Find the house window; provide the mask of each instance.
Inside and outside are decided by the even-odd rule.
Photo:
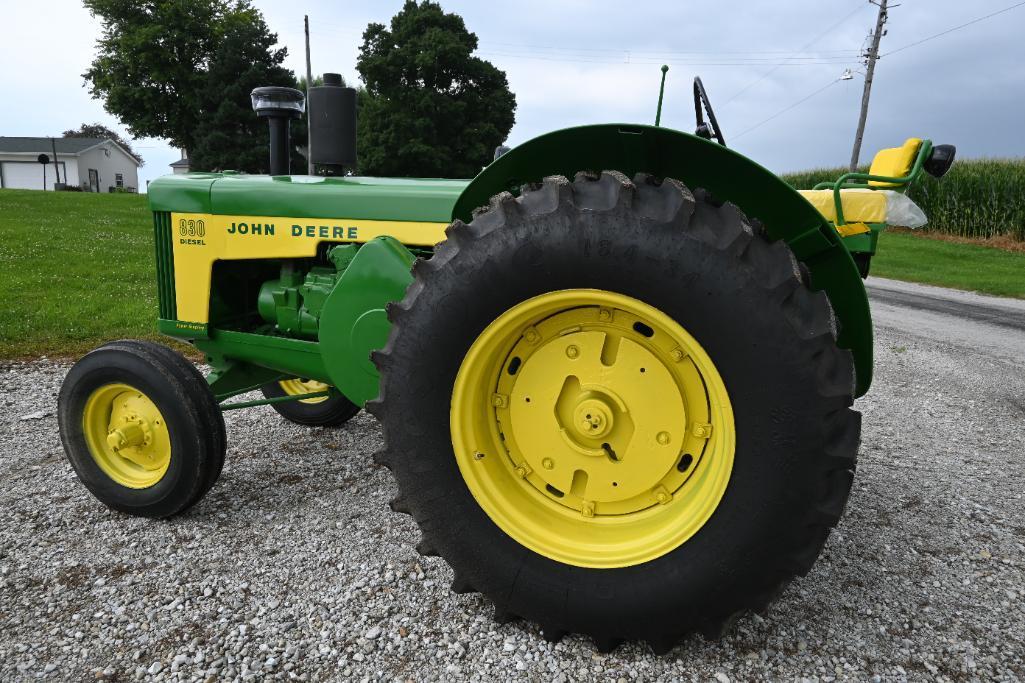
[[[115,173],[115,181],[116,187],[120,188],[124,187],[124,181],[122,173]]]

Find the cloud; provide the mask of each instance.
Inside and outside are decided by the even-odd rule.
[[[701,74],[730,145],[777,172],[848,163],[863,85],[859,73],[853,81],[836,82],[811,99],[736,139],[739,135],[839,77],[845,68],[861,69],[857,55],[874,20],[875,7],[864,0],[783,0],[774,4],[729,0],[700,5],[671,1],[626,4],[611,0],[505,0],[489,2],[442,0],[445,9],[459,13],[480,39],[480,54],[507,72],[519,105],[510,143],[519,143],[550,130],[588,122],[612,121],[653,122],[661,62],[671,63],[662,124],[690,131],[694,126],[690,87],[692,75]],[[1025,119],[1025,69],[1021,68],[1020,36],[1025,26],[1025,6],[881,59],[873,90],[863,156],[867,160],[876,148],[895,145],[915,134],[958,145],[960,156],[1024,156],[1025,144],[1020,122]],[[83,87],[80,74],[87,68],[100,27],[75,0],[63,0],[54,7],[28,3],[6,3],[1,15],[9,30],[0,46],[0,90],[18,104],[0,110],[0,135],[49,135],[90,120],[117,126]],[[352,82],[362,32],[369,21],[385,23],[401,8],[401,0],[361,3],[326,0],[254,0],[289,52],[286,65],[300,74],[305,71],[302,15],[311,15],[314,72],[339,71]],[[1007,6],[1011,1],[907,0],[891,11],[882,52],[887,52]],[[176,152],[160,141],[141,141],[145,179],[165,173]]]

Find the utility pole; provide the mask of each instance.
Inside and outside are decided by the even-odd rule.
[[[312,85],[312,79],[310,49],[310,40],[308,15],[304,15],[305,36],[306,76],[306,94],[307,98],[306,103],[307,129],[308,134],[307,143],[308,175],[314,175],[314,165],[312,161],[311,136],[311,122],[309,106],[309,90]]]
[[[854,173],[858,165],[863,136],[866,123],[870,94],[874,75],[875,65],[878,58],[880,41],[883,34],[883,28],[887,20],[887,0],[868,0],[873,4],[877,4],[879,8],[874,33],[873,31],[871,46],[866,56],[867,64],[859,121],[856,133],[849,170]]]
[[[53,137],[51,137],[51,141],[55,171],[56,178],[55,183],[55,191],[56,189],[56,183],[60,183],[60,178],[58,160],[57,154],[56,152],[55,141]]]

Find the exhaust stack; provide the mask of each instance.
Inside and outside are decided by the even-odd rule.
[[[268,119],[270,135],[270,175],[288,175],[290,171],[291,144],[290,137],[290,120],[300,118],[305,109],[305,95],[300,91],[292,88],[272,86],[255,88],[251,94],[252,106],[258,117]]]

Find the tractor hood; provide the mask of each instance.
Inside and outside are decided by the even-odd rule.
[[[252,215],[320,218],[341,217],[355,219],[436,222],[448,223],[451,219],[453,207],[470,180],[251,175],[227,172],[223,173],[194,173],[164,176],[153,181],[147,189],[151,211],[224,215]]]

